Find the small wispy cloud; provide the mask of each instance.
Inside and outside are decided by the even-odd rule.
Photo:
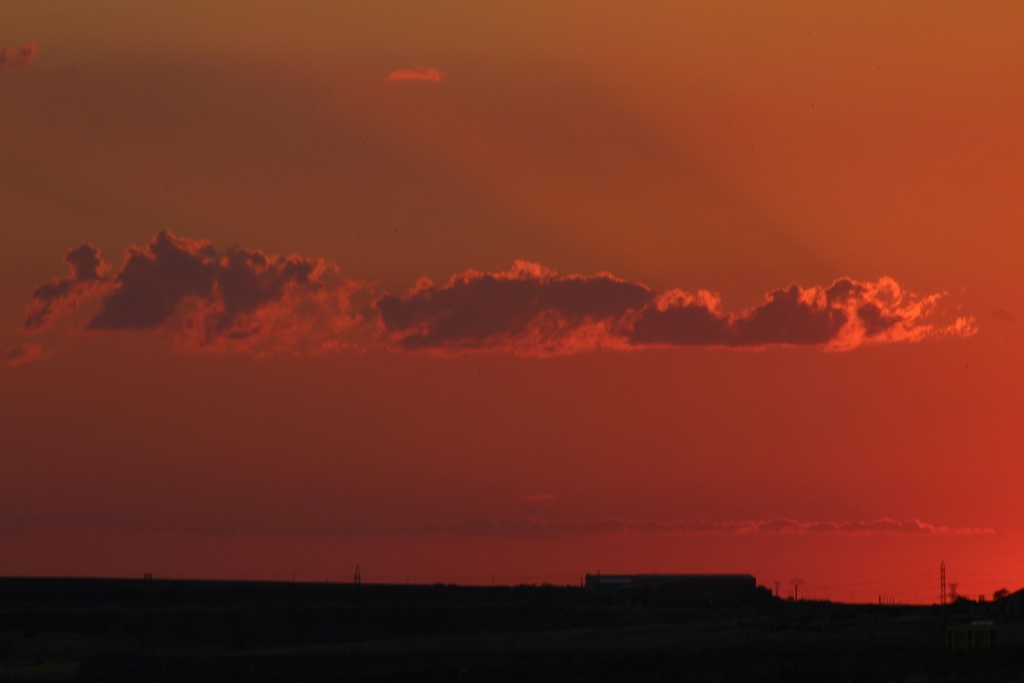
[[[35,59],[39,51],[37,43],[29,43],[18,47],[4,46],[0,48],[0,67],[24,67],[31,66]]]
[[[434,67],[418,66],[414,68],[404,68],[396,69],[389,73],[386,80],[389,81],[421,81],[433,83],[441,83],[443,79],[442,71]]]
[[[4,355],[4,360],[7,365],[14,367],[36,361],[43,358],[47,355],[43,346],[36,343],[28,342],[14,345],[8,348]]]

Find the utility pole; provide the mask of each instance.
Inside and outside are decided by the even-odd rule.
[[[946,605],[946,583],[945,566],[944,560],[940,562],[940,605]]]
[[[794,595],[794,602],[799,600],[798,594],[799,588],[804,582],[801,578],[794,578],[789,581],[793,587]]]

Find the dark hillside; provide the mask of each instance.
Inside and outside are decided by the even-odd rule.
[[[1006,646],[987,652],[946,653],[946,626],[993,618],[970,604],[939,608],[778,601],[760,594],[748,603],[723,606],[681,604],[566,587],[482,587],[73,579],[0,579],[0,680],[102,680],[189,681],[193,680],[314,681],[596,681],[817,681],[1010,680],[1024,672],[1021,648]]]

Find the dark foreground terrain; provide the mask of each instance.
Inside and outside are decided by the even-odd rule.
[[[936,607],[864,606],[775,600],[761,592],[753,599],[715,605],[668,602],[561,587],[483,587],[251,583],[146,580],[0,579],[0,680],[197,681],[982,681],[1020,680],[1024,670],[1024,650],[1009,644],[984,652],[946,653],[946,627],[983,619],[1010,620],[997,604]]]

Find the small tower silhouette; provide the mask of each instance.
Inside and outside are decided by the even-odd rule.
[[[354,585],[361,585],[361,574],[359,565],[357,565],[355,570],[354,577]]]
[[[946,581],[944,560],[940,562],[940,605],[946,605]]]

